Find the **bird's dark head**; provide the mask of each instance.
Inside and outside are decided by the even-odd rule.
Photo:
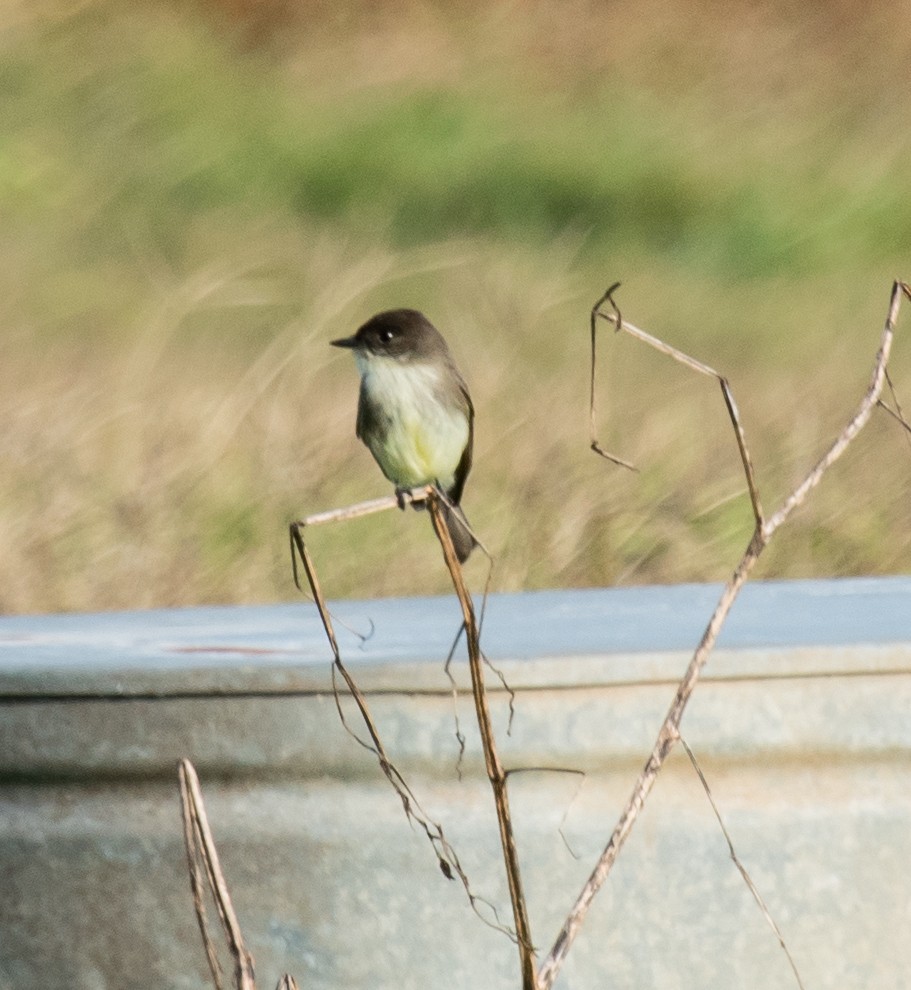
[[[374,356],[394,358],[403,361],[415,360],[420,361],[447,354],[448,348],[442,336],[423,314],[414,309],[398,309],[379,313],[362,325],[354,336],[331,341],[333,346],[349,348],[366,357]]]

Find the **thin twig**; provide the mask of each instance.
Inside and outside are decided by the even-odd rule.
[[[775,935],[789,963],[800,990],[804,990],[804,986],[795,962],[780,930],[751,877],[736,853],[732,840],[713,797],[707,780],[693,752],[684,738],[680,735],[679,740],[699,778],[711,807],[727,844],[731,858],[760,909],[767,923]]]
[[[466,749],[466,738],[461,729],[458,707],[458,684],[451,670],[452,662],[459,642],[465,629],[463,622],[460,626],[444,664],[444,673],[449,682],[452,705],[455,735],[459,749],[456,765],[457,778],[461,781],[462,777],[462,764]]]
[[[211,969],[217,986],[221,988],[220,969],[214,960],[214,949],[207,933],[205,915],[201,907],[201,879],[198,864],[201,859],[205,867],[210,887],[235,966],[235,987],[239,990],[255,990],[253,957],[246,947],[221,867],[217,851],[206,814],[198,777],[192,763],[186,759],[180,759],[178,766],[187,855],[190,866],[191,881],[198,918]]]
[[[507,771],[507,778],[524,773],[542,773],[567,774],[579,777],[579,781],[572,797],[565,807],[557,830],[565,847],[571,856],[577,860],[581,858],[571,847],[565,834],[564,829],[573,805],[581,790],[586,780],[586,772],[576,768],[551,767],[546,766],[533,766],[529,767],[516,767]]]
[[[886,383],[895,405],[895,411],[880,399],[879,403],[880,407],[884,409],[898,421],[905,429],[905,436],[907,441],[911,444],[911,423],[908,422],[897,396],[893,383],[887,369],[885,370]]]
[[[631,463],[605,450],[597,439],[596,418],[596,357],[597,323],[598,317],[605,315],[599,311],[605,302],[610,302],[615,314],[616,323],[618,327],[622,325],[622,318],[613,298],[613,294],[619,287],[621,283],[617,282],[608,288],[601,298],[597,301],[591,311],[591,365],[590,388],[590,448],[605,459],[634,472],[638,472],[637,468]]]
[[[203,871],[199,860],[199,840],[195,818],[192,806],[193,800],[187,782],[185,769],[181,763],[179,767],[179,782],[186,853],[193,897],[194,906],[209,967],[217,990],[223,990],[222,972],[215,947],[209,934],[207,917],[204,898]]]
[[[622,846],[629,834],[667,756],[679,738],[679,727],[686,707],[723,624],[739,592],[772,536],[819,482],[827,469],[839,458],[869,419],[878,404],[884,381],[902,295],[911,298],[911,288],[897,280],[892,287],[889,308],[869,385],[857,409],[836,439],[817,464],[771,517],[763,521],[757,493],[752,501],[757,526],[739,564],[728,581],[683,677],[660,729],[651,753],[614,830],[596,865],[577,898],[538,974],[540,990],[549,990],[566,957],[595,895],[605,881]],[[701,373],[720,377],[712,369],[655,338],[621,321],[619,327]],[[726,402],[740,445],[743,435],[734,402]],[[753,495],[748,458],[744,458],[744,466]],[[612,316],[599,314],[610,321]]]
[[[727,378],[710,366],[688,355],[633,325],[623,321],[612,294],[619,287],[617,282],[605,294],[593,308],[591,317],[593,342],[597,319],[601,318],[612,324],[617,332],[622,331],[646,344],[696,372],[715,379],[719,382],[732,424],[747,482],[756,523],[762,525],[763,515],[753,468],[738,410]],[[601,308],[605,302],[611,303],[612,313],[604,312]],[[594,359],[594,343],[591,353]],[[592,371],[592,383],[595,376]]]
[[[442,825],[427,814],[406,780],[387,753],[365,697],[342,660],[330,613],[325,601],[314,565],[303,537],[304,526],[354,518],[358,516],[400,506],[399,497],[393,496],[313,516],[291,524],[289,531],[295,584],[301,590],[298,561],[302,564],[313,599],[316,605],[333,654],[332,675],[333,691],[337,710],[343,726],[356,741],[375,756],[382,771],[401,801],[406,817],[422,831],[433,849],[441,872],[449,879],[458,879],[462,884],[473,910],[484,923],[516,940],[516,934],[500,922],[495,906],[475,893],[455,851],[445,834]],[[357,708],[369,736],[369,741],[355,732],[344,713],[336,676],[341,677]],[[414,504],[429,500],[436,490],[429,487],[402,493],[404,499]],[[490,911],[493,921],[480,910],[481,905]]]
[[[298,522],[299,526],[310,526],[350,520],[368,515],[401,507],[402,503],[396,495],[392,495],[365,501],[341,508],[313,514]],[[411,492],[404,492],[401,497],[405,501],[416,501]]]
[[[897,280],[893,285],[888,313],[867,391],[857,410],[835,441],[803,481],[785,501],[779,510],[763,525],[763,537],[767,541],[776,530],[804,500],[809,492],[817,486],[826,470],[842,455],[847,447],[867,422],[878,404],[885,380],[886,371],[894,336],[894,331],[903,294],[911,300],[911,287]]]
[[[473,696],[485,762],[485,767],[493,792],[519,951],[523,990],[537,990],[536,961],[521,879],[518,855],[509,807],[507,777],[497,751],[484,680],[484,667],[474,606],[465,584],[449,530],[441,509],[438,494],[434,489],[427,500],[432,522],[443,551],[444,558],[462,609],[469,660]]]
[[[878,406],[902,426],[905,432],[904,434],[909,443],[911,443],[911,424],[905,418],[900,408],[894,409],[889,406],[885,401],[879,399]]]

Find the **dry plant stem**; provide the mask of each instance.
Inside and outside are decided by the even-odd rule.
[[[179,782],[185,843],[194,907],[210,970],[217,990],[223,990],[222,974],[215,947],[209,935],[204,896],[203,872],[199,860],[198,852],[200,841],[192,806],[193,800],[189,789],[186,770],[181,762],[179,766]]]
[[[301,527],[348,520],[399,507],[399,499],[393,495],[362,502],[342,508],[311,515],[296,524]],[[407,498],[411,498],[411,492],[403,494]]]
[[[314,515],[290,525],[290,537],[293,573],[296,586],[301,589],[298,568],[298,557],[303,565],[309,586],[333,653],[333,692],[340,720],[345,728],[360,745],[375,755],[382,771],[401,801],[406,817],[423,831],[435,853],[441,870],[448,879],[458,878],[467,894],[470,904],[482,921],[513,938],[517,938],[509,929],[500,924],[495,908],[472,892],[468,878],[461,865],[455,850],[448,841],[441,825],[426,813],[405,779],[387,754],[365,697],[342,661],[330,614],[318,580],[316,570],[302,535],[306,525],[346,520],[374,512],[401,507],[398,495]],[[369,735],[369,741],[362,738],[352,729],[344,713],[336,680],[337,673],[342,677],[356,706]],[[426,502],[435,491],[432,486],[401,493],[403,499],[413,503]],[[494,922],[485,917],[478,908],[479,903],[485,905],[493,914]]]
[[[612,295],[620,285],[616,282],[600,298],[591,311],[591,357],[592,363],[590,405],[591,448],[607,459],[622,466],[633,468],[627,462],[605,451],[596,439],[595,428],[595,372],[597,319],[601,318],[613,324],[618,332],[623,331],[696,372],[716,379],[720,384],[727,409],[733,425],[753,507],[754,517],[759,526],[762,521],[762,511],[752,463],[747,446],[738,411],[727,379],[708,365],[695,359],[642,330],[624,321]],[[613,311],[607,314],[600,308],[608,301]]]
[[[393,766],[386,753],[364,696],[342,662],[339,648],[331,618],[317,576],[316,570],[301,534],[305,526],[353,519],[364,515],[399,507],[399,500],[395,495],[313,515],[291,526],[292,559],[295,584],[300,588],[295,549],[302,561],[313,598],[317,607],[332,650],[334,669],[340,673],[357,705],[373,744],[361,743],[368,748],[374,749],[387,776]],[[405,493],[405,497],[413,501],[419,501],[417,493]],[[425,498],[431,489],[427,488],[421,497]],[[340,714],[344,723],[344,716],[340,709]]]
[[[406,812],[410,817],[412,796],[388,757],[364,696],[341,660],[339,648],[329,612],[308,550],[298,530],[292,526],[292,540],[303,563],[312,594],[318,610],[333,653],[333,669],[338,671],[344,680],[357,706],[372,741],[368,744],[355,735],[361,745],[375,753],[385,774],[391,781],[402,799]],[[347,722],[341,708],[340,699],[336,690],[336,702],[342,722],[347,726]],[[353,518],[350,512],[337,518]],[[390,500],[393,507],[397,504],[394,498]],[[335,513],[324,513],[325,518]],[[371,504],[361,502],[361,506]],[[297,577],[295,565],[295,582]]]
[[[900,410],[893,410],[888,404],[881,400],[878,404],[880,408],[897,422],[904,428],[906,437],[911,443],[911,424],[905,419]]]
[[[185,840],[195,907],[210,966],[217,987],[221,987],[220,970],[207,929],[202,897],[203,893],[199,864],[201,859],[205,867],[209,885],[235,965],[234,981],[237,990],[255,990],[253,957],[247,949],[233,907],[207,818],[196,769],[188,759],[181,759],[178,765]]]
[[[763,522],[757,495],[753,499],[756,528],[740,562],[724,588],[721,597],[688,666],[658,734],[654,747],[613,832],[594,869],[579,895],[538,974],[540,990],[549,990],[579,930],[593,898],[606,879],[621,848],[629,834],[667,756],[679,738],[679,727],[687,704],[729,611],[763,550],[777,530],[819,482],[827,469],[839,458],[866,423],[877,406],[884,382],[902,295],[911,296],[911,288],[897,280],[893,286],[887,315],[869,386],[856,411],[826,453],[772,516]],[[622,328],[697,371],[719,377],[714,371],[643,332],[621,322]],[[743,455],[742,434],[733,404],[727,404]],[[742,456],[752,496],[754,491],[748,457]]]
[[[485,761],[485,767],[493,792],[520,957],[523,990],[537,990],[536,962],[521,879],[519,862],[509,807],[507,777],[497,751],[484,681],[483,660],[480,647],[478,626],[471,597],[467,591],[448,528],[440,510],[439,496],[434,490],[427,499],[432,521],[444,555],[462,611],[467,644],[473,697]]]
[[[599,442],[596,435],[596,356],[597,322],[599,316],[605,316],[600,311],[601,306],[606,302],[610,302],[616,315],[615,321],[618,326],[622,325],[622,319],[612,297],[614,292],[619,288],[621,283],[617,282],[612,285],[596,303],[591,311],[591,366],[590,389],[590,449],[611,462],[635,472],[639,471],[634,465],[606,451]]]
[[[892,417],[904,427],[906,440],[911,444],[911,425],[906,419],[887,369],[886,370],[885,377],[888,388],[896,407],[894,411],[884,400],[880,399],[879,406],[889,413]]]
[[[683,737],[679,735],[679,740],[687,755],[698,777],[727,844],[730,856],[762,913],[767,923],[775,935],[788,961],[800,990],[805,989],[797,967],[780,930],[748,872],[736,853],[732,840],[713,797],[707,780],[692,750]]]

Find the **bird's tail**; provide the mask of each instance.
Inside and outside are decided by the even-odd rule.
[[[469,524],[460,506],[441,501],[442,514],[447,524],[457,557],[460,563],[465,563],[477,542],[472,535]]]

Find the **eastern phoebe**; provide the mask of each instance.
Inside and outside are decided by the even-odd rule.
[[[352,349],[361,377],[356,432],[398,492],[433,483],[445,494],[452,506],[442,506],[459,562],[465,562],[475,543],[459,505],[472,460],[474,410],[466,384],[442,336],[423,314],[410,308],[380,312],[365,323],[354,336],[332,341],[332,345]]]

